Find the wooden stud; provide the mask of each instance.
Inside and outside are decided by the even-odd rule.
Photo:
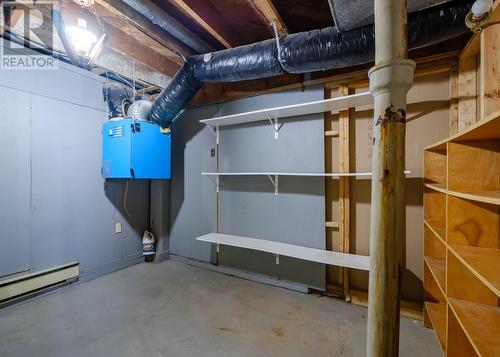
[[[338,188],[335,181],[330,178],[325,178],[325,198],[326,232],[326,249],[332,251],[336,251],[336,243],[338,240],[339,234],[337,230],[339,226],[336,215],[337,210]],[[336,135],[329,135],[329,133],[339,132],[334,128],[337,124],[337,115],[327,111],[324,116],[325,120],[325,138],[324,142],[325,148],[325,172],[332,172],[336,171],[336,158],[334,154],[337,144]],[[343,288],[333,284],[339,284],[337,276],[340,267],[332,266],[326,266],[327,291],[338,297],[343,297]],[[325,98],[334,98],[337,92],[337,88],[325,90]]]
[[[191,50],[180,44],[178,40],[162,29],[154,24],[143,15],[133,9],[122,1],[118,0],[96,0],[96,11],[99,16],[104,16],[107,18],[117,18],[131,23],[143,34],[153,39],[170,51],[171,55],[178,57],[181,55],[187,57],[193,54]]]
[[[190,17],[203,28],[208,32],[221,43],[224,47],[228,48],[232,47],[230,43],[224,38],[224,36],[219,33],[202,18],[183,0],[171,0],[174,4]]]
[[[249,0],[254,7],[263,15],[268,23],[269,24],[275,23],[279,32],[283,35],[289,34],[287,28],[284,22],[276,8],[271,0]]]
[[[349,253],[350,223],[350,202],[349,177],[339,177],[339,252]],[[339,151],[339,172],[344,173],[350,172],[349,157],[349,122],[350,120],[349,109],[338,112],[339,122],[338,128],[339,138],[338,153]],[[349,273],[347,268],[341,268],[339,271],[339,281],[343,286],[345,300],[350,301],[349,292]],[[349,94],[349,88],[346,84],[339,87],[339,95],[344,96]]]
[[[480,56],[481,60],[480,71],[480,113],[479,120],[500,109],[500,23],[497,23],[485,28],[481,33],[481,49]]]
[[[476,57],[468,57],[463,59],[459,63],[459,119],[458,130],[461,131],[476,122],[477,108],[476,97],[477,99],[477,88]]]
[[[450,84],[449,82],[450,90],[450,126],[449,135],[452,135],[458,132],[459,126],[459,74],[457,66],[453,66],[450,70]]]

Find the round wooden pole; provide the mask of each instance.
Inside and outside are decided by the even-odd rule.
[[[414,62],[407,59],[407,9],[405,0],[375,0],[375,24],[376,46],[375,66],[369,71],[370,83],[370,90],[374,98],[374,130],[372,167],[373,165],[371,211],[370,250],[370,264],[367,345],[367,357],[389,357],[398,355],[399,341],[399,310],[400,282],[404,267],[405,225],[405,192],[404,188],[406,96],[413,82]]]

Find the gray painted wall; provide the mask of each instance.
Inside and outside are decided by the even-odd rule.
[[[196,241],[195,237],[216,230],[216,197],[214,179],[200,176],[200,171],[216,171],[216,160],[210,157],[210,149],[215,146],[214,136],[197,121],[201,119],[276,106],[323,99],[323,87],[309,87],[305,91],[295,90],[271,94],[188,110],[173,126],[173,177],[171,187],[171,212],[170,251],[175,254],[205,261],[213,260],[213,247],[209,244]],[[280,177],[279,196],[274,196],[274,189],[266,177],[233,177],[222,179],[219,206],[219,216],[220,232],[224,233],[271,240],[325,249],[325,222],[324,178]],[[219,152],[219,170],[231,172],[266,171],[301,172],[324,172],[323,144],[324,120],[321,114],[286,120],[276,141],[269,123],[263,122],[221,128]],[[278,266],[273,255],[231,247],[221,247],[219,264],[266,275],[281,279],[299,282],[323,290],[325,283],[325,265],[282,257]]]
[[[123,212],[123,198],[125,181],[105,181],[100,175],[101,159],[101,126],[107,120],[102,95],[102,78],[61,62],[59,69],[54,71],[2,71],[0,77],[0,160],[4,174],[0,175],[0,277],[27,269],[35,271],[76,260],[81,264],[82,275],[95,276],[121,266],[134,263],[141,259],[141,237],[149,216],[149,181],[130,181],[128,207],[138,226],[137,232],[128,221]],[[114,234],[114,222],[121,222],[123,226],[122,234]]]

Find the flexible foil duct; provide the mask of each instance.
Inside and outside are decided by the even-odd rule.
[[[155,101],[152,108],[151,119],[164,127],[169,127],[174,120],[205,82],[230,82],[269,77],[289,73],[304,73],[366,64],[374,60],[375,50],[375,40],[374,25],[370,25],[344,32],[339,32],[333,27],[285,36],[276,40],[268,40],[253,44],[191,57],[184,65]],[[464,20],[472,2],[458,2],[434,7],[410,14],[408,20],[408,41],[409,49],[415,49],[435,44],[468,33]]]
[[[116,84],[106,84],[103,88],[103,92],[104,100],[107,106],[109,118],[124,117],[127,115],[123,112],[123,108],[122,104],[124,100],[128,100],[129,104],[134,101],[134,93],[131,88]]]
[[[268,40],[253,44],[206,54],[194,56],[194,75],[197,80],[204,82],[233,82],[275,76],[284,73],[278,60],[276,40]]]
[[[193,71],[193,60],[191,56],[172,79],[169,84],[162,92],[154,102],[151,112],[151,120],[159,124],[163,127],[169,127],[173,120],[183,111],[187,104],[201,87],[203,83],[194,78]]]

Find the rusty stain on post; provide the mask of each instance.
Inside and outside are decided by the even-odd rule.
[[[399,341],[399,303],[401,278],[404,268],[405,212],[405,199],[404,184],[406,95],[413,82],[414,62],[407,59],[407,27],[406,0],[375,0],[375,27],[376,47],[375,66],[369,71],[370,83],[370,90],[374,98],[374,136],[373,140],[371,217],[370,236],[370,271],[367,338],[367,356],[385,357],[398,355]]]

